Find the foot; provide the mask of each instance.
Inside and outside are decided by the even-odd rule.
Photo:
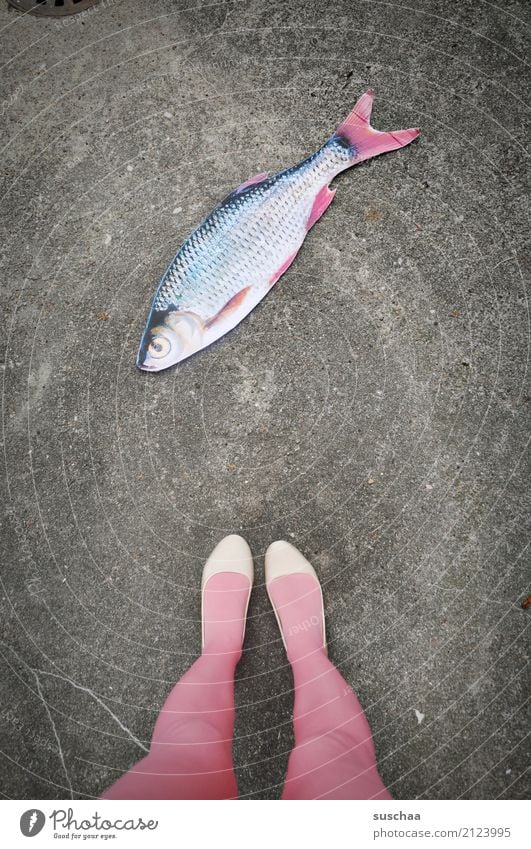
[[[245,540],[237,535],[230,535],[220,541],[209,557],[204,567],[202,581],[202,650],[204,654],[221,653],[230,653],[240,656],[243,644],[247,612],[253,580],[253,564],[251,551]]]
[[[322,590],[316,573],[312,566],[294,546],[284,541],[276,541],[268,548],[265,558],[266,585],[269,597],[273,606],[285,648],[290,662],[306,657],[317,651],[326,653],[325,623]]]

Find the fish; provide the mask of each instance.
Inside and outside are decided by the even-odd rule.
[[[157,372],[181,362],[219,339],[239,324],[268,293],[293,262],[309,231],[332,203],[336,190],[330,188],[330,183],[340,172],[374,156],[401,148],[413,141],[420,133],[418,127],[386,133],[374,129],[370,122],[374,91],[369,88],[359,99],[350,113],[320,149],[297,164],[273,175],[262,173],[248,179],[221,201],[201,224],[186,240],[166,270],[156,290],[138,351],[136,363],[140,370]]]

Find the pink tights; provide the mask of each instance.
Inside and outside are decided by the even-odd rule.
[[[234,721],[234,672],[241,655],[246,612],[250,588],[248,579],[239,573],[223,572],[211,577],[203,593],[204,644],[202,654],[171,691],[156,722],[149,753],[102,794],[106,799],[236,799],[238,794],[232,759],[232,741]],[[269,590],[279,620],[294,678],[294,720],[295,746],[290,756],[282,799],[392,799],[378,774],[371,732],[358,699],[328,658],[323,643],[320,589],[314,578],[304,574],[291,574],[275,579]]]

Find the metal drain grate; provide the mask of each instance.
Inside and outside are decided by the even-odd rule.
[[[86,10],[96,5],[100,0],[8,0],[9,5],[21,11],[28,12],[35,15],[59,17],[78,13]]]

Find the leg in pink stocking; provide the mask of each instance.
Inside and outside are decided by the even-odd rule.
[[[378,774],[371,731],[357,697],[321,649],[303,659],[292,662],[295,686],[294,725],[296,745],[290,757],[283,799],[312,799],[316,798],[335,799],[392,799]]]
[[[324,619],[321,589],[314,570],[298,551],[288,544],[279,542],[270,547],[266,556],[266,577],[268,592],[275,610],[294,677],[295,693],[294,716],[295,747],[290,757],[283,799],[392,799],[378,774],[371,731],[358,699],[328,658],[325,646]]]
[[[232,761],[232,740],[234,720],[234,672],[242,650],[246,614],[252,582],[252,559],[246,543],[238,537],[228,537],[219,544],[205,566],[202,597],[203,629],[203,653],[173,689],[164,705],[155,725],[149,754],[133,767],[101,795],[103,799],[225,799],[238,797]]]

